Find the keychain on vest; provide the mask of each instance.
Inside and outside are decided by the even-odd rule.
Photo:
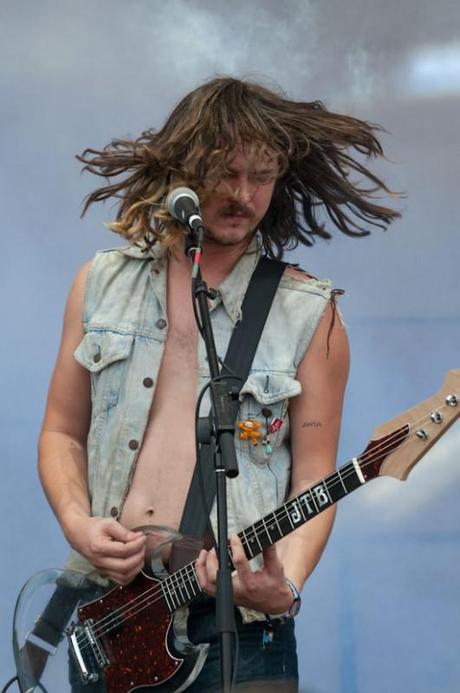
[[[273,451],[273,447],[270,435],[276,433],[282,427],[283,420],[278,417],[276,417],[270,421],[268,419],[272,416],[272,412],[269,408],[265,407],[260,412],[265,419],[265,432],[264,436],[260,442],[264,448],[266,456],[270,456]],[[253,418],[249,417],[243,421],[240,421],[238,425],[240,429],[240,440],[250,440],[253,445],[257,446],[262,435],[261,430],[261,423]]]
[[[262,649],[268,649],[272,645],[274,638],[274,629],[273,625],[270,620],[264,623],[262,635]]]
[[[265,451],[267,455],[271,455],[273,451],[273,446],[269,435],[278,432],[283,424],[283,420],[278,417],[273,418],[269,423],[269,418],[272,414],[272,411],[268,408],[262,408],[262,415],[264,416],[266,423],[266,433],[265,437],[262,442],[262,445],[265,445]]]
[[[268,408],[264,407],[261,412],[265,419],[266,428],[266,432],[261,444],[265,447],[265,453],[267,456],[272,454],[273,449],[270,438],[269,433],[271,432],[270,427],[269,418],[272,414],[272,411]]]

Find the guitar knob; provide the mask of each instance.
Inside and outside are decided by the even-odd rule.
[[[458,405],[458,400],[456,395],[452,394],[446,397],[446,404],[449,406],[454,407]]]
[[[438,411],[432,411],[430,415],[431,421],[438,424],[442,422],[443,418],[442,414]]]
[[[425,440],[429,437],[428,436],[427,432],[423,429],[420,429],[416,431],[416,435],[419,439],[424,440]]]

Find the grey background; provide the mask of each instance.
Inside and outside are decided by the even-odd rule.
[[[370,238],[356,240],[340,237],[293,253],[291,257],[317,276],[329,277],[347,293],[341,300],[352,348],[352,369],[347,393],[339,463],[362,451],[376,426],[437,391],[447,370],[459,366],[459,220],[460,10],[457,1],[395,0],[302,1],[216,0],[125,0],[3,1],[0,5],[0,199],[3,259],[1,273],[1,437],[2,443],[1,521],[0,684],[14,673],[9,635],[15,597],[26,577],[42,568],[62,566],[66,552],[65,542],[41,492],[36,472],[36,442],[59,338],[64,301],[74,272],[98,248],[118,245],[120,240],[102,226],[115,214],[110,204],[93,210],[80,221],[81,200],[98,182],[88,174],[81,176],[74,155],[87,146],[102,147],[113,137],[136,136],[145,128],[159,126],[176,101],[202,81],[219,73],[246,76],[280,84],[293,99],[322,99],[329,108],[381,123],[389,131],[381,136],[388,159],[375,167],[393,188],[406,191],[406,198],[396,203],[404,216],[385,233],[376,230]],[[460,690],[459,629],[460,539],[458,507],[460,484],[460,430],[458,422],[403,483],[381,478],[341,502],[333,534],[318,568],[303,590],[303,611],[297,621],[302,690],[318,693],[453,692]]]

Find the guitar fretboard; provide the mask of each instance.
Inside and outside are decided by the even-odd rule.
[[[320,513],[363,484],[365,480],[361,472],[358,461],[354,460],[345,465],[335,472],[326,477],[294,498],[288,501],[274,511],[263,517],[250,527],[238,534],[249,560]]]

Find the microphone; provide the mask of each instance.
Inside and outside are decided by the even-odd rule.
[[[204,229],[204,225],[199,206],[199,201],[198,197],[194,191],[185,187],[180,187],[171,191],[168,195],[166,201],[166,205],[169,212],[173,217],[187,226],[194,232],[198,233]]]

